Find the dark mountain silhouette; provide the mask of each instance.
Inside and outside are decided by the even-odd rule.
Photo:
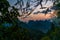
[[[21,24],[21,27],[22,25],[24,29],[25,28],[32,30],[40,31],[44,33],[47,33],[49,29],[50,31],[51,27],[51,22],[49,20],[41,21],[43,20],[37,21],[30,20],[28,23]]]

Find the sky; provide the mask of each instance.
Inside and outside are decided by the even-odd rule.
[[[15,6],[13,5],[18,1],[16,0],[7,0],[11,6]],[[24,5],[27,1],[27,0],[22,0],[24,1]]]
[[[12,7],[17,1],[18,0],[7,0]]]
[[[54,14],[54,11],[51,12],[45,15],[45,14],[42,13],[39,13],[39,14],[33,14],[34,12],[37,12],[37,11],[42,11],[47,9],[40,9],[40,5],[37,6],[36,9],[27,17],[23,19],[21,17],[18,17],[19,20],[22,20],[23,22],[28,22],[29,20],[33,20],[36,21],[36,20],[47,20],[47,19],[51,19],[51,18],[56,16],[56,14]],[[45,4],[45,1],[43,2],[42,3],[44,7],[47,7],[48,8],[48,7],[52,7],[53,6],[53,2],[52,1],[49,1]],[[17,0],[8,0],[10,5],[13,6],[17,2]],[[24,0],[25,5],[26,4],[27,0]],[[32,7],[35,4],[33,2],[31,2],[32,3]],[[32,0],[32,1],[35,1],[35,0]],[[53,15],[52,14],[53,14]],[[54,16],[53,16],[54,15]]]
[[[51,12],[46,14],[46,15],[42,13],[35,14],[31,14],[27,17],[25,18],[21,17],[23,18],[19,17],[18,16],[19,20],[20,20],[24,22],[28,22],[30,20],[39,21],[40,20],[44,20],[42,21],[47,20],[49,20],[56,17],[57,16],[55,12],[54,14],[55,11],[53,11]]]
[[[12,7],[17,1],[18,0],[7,0]],[[52,2],[50,1],[48,1],[46,5],[51,5]],[[24,5],[27,1],[27,0],[22,0],[24,1]],[[44,0],[42,4],[45,4],[46,0],[45,2]],[[29,0],[32,1],[36,1],[34,0]],[[35,4],[33,2],[30,3]]]

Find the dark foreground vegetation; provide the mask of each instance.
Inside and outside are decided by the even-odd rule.
[[[28,30],[28,29],[16,26],[6,27],[0,25],[0,40],[60,40],[60,27],[54,27],[54,26],[53,24],[51,29],[52,30],[50,30],[46,33],[44,33],[40,31],[32,30]]]
[[[6,28],[1,26],[0,27],[0,40],[35,40],[40,39],[43,35],[42,31],[41,33],[39,32],[26,29],[20,27],[14,26]]]

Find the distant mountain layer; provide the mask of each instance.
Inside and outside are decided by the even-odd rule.
[[[22,24],[20,25],[24,28],[26,28],[32,30],[42,31],[43,33],[47,33],[49,29],[50,31],[51,27],[51,22],[49,20],[41,21],[43,20],[38,21],[34,21],[30,20],[28,23]]]

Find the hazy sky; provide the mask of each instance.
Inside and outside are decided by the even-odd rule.
[[[31,14],[30,16],[24,19],[21,19],[20,17],[17,17],[23,21],[29,21],[29,20],[45,20],[45,19],[49,19],[53,17],[55,17],[53,15],[55,15],[53,12],[52,14],[47,14],[45,15],[45,14]],[[45,4],[45,1],[42,3],[44,7],[45,6],[45,7],[49,7],[52,6],[53,4],[51,1],[49,1]],[[13,6],[17,2],[17,0],[8,0],[11,6]],[[41,9],[39,8],[40,6],[37,7],[34,11],[35,13],[36,11],[41,11]],[[24,0],[24,3],[26,3],[27,2],[27,0]],[[34,1],[34,0],[33,0]],[[33,3],[32,3],[33,4]],[[43,9],[42,10],[43,10]],[[53,14],[53,15],[52,14]]]
[[[15,4],[17,1],[15,0],[7,0],[11,6]]]
[[[7,0],[12,7],[17,1],[18,0]],[[23,0],[24,2],[25,4],[27,0]]]
[[[7,0],[12,7],[17,1],[18,0]],[[48,0],[47,5],[49,5],[53,2],[49,1]],[[24,1],[24,5],[27,1],[27,0],[22,0]],[[42,4],[44,4],[46,2],[44,1]],[[32,1],[36,1],[34,0],[29,0]],[[33,2],[30,3],[35,4]]]
[[[52,11],[52,12],[46,14],[46,15],[42,13],[35,14],[31,14],[27,17],[25,18],[21,17],[17,17],[20,18],[18,19],[24,22],[28,22],[30,20],[35,20],[33,21],[42,20],[49,20],[55,17],[56,17],[56,13],[53,13],[56,11]]]

